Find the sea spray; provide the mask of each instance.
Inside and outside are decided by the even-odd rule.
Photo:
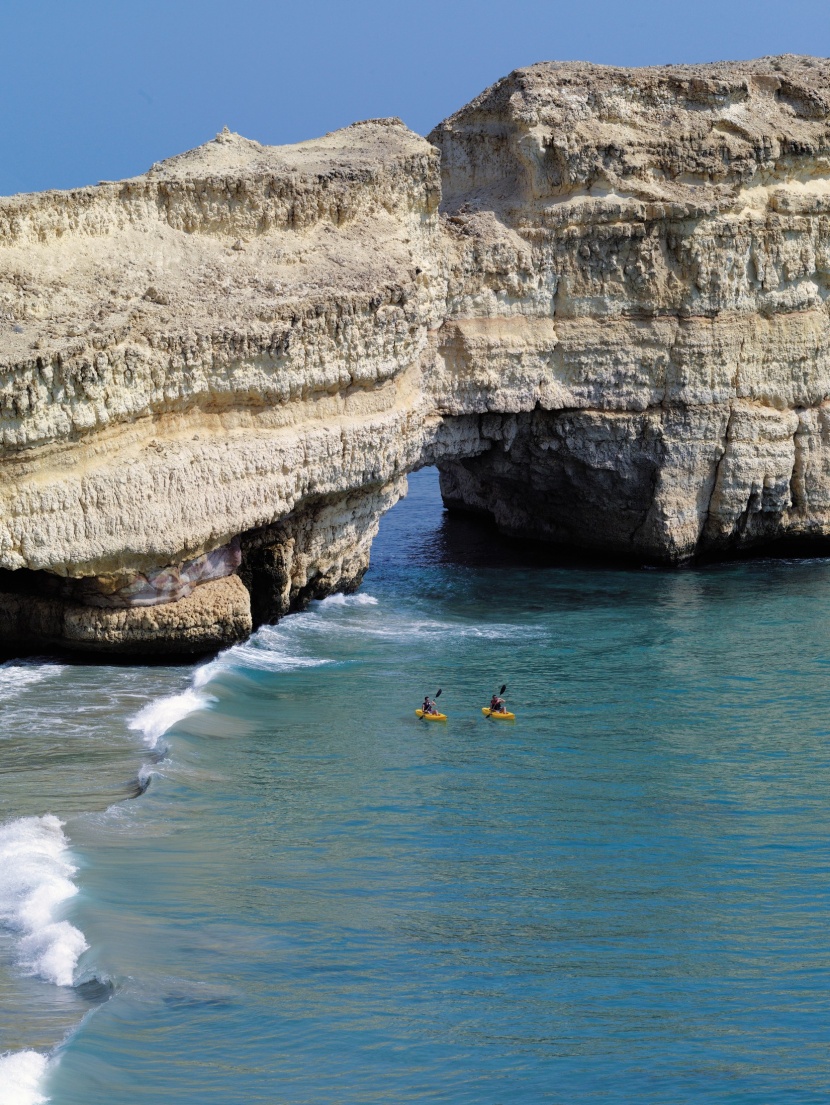
[[[71,986],[79,956],[88,948],[83,934],[67,921],[58,918],[59,908],[78,891],[71,879],[76,870],[68,855],[68,844],[59,819],[51,815],[40,817],[25,817],[0,826],[0,922],[18,936],[17,950],[22,970],[61,986]]]
[[[311,604],[312,608],[317,607],[354,606],[373,606],[378,604],[378,600],[376,597],[363,593],[348,595],[341,593],[336,593],[321,600],[313,600]]]
[[[0,1055],[0,1105],[45,1105],[47,1099],[40,1090],[47,1066],[47,1057],[33,1050],[25,1050]]]
[[[154,749],[163,735],[176,723],[210,703],[210,698],[193,688],[189,688],[183,692],[148,703],[129,723],[129,728],[142,734],[147,745]]]

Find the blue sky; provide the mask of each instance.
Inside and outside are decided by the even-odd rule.
[[[774,53],[830,54],[830,11],[825,0],[701,0],[680,4],[665,0],[500,0],[419,0],[407,3],[375,0],[106,0],[0,0],[0,127],[2,131],[0,194],[116,179],[145,171],[153,162],[208,140],[224,125],[265,143],[286,143],[321,134],[361,118],[396,114],[421,134],[511,69],[540,60],[581,60],[628,65],[754,57]]]

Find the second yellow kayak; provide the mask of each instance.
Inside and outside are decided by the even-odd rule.
[[[447,715],[441,713],[433,714],[430,713],[426,714],[420,709],[416,709],[415,713],[418,718],[430,721],[447,721]]]
[[[482,713],[487,717],[497,720],[515,720],[515,714],[511,712],[493,711],[487,707],[482,708]]]

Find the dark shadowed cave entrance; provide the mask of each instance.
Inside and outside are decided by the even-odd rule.
[[[509,536],[502,533],[491,516],[453,504],[449,506],[442,500],[439,469],[435,466],[427,466],[409,474],[409,493],[381,519],[380,530],[373,545],[372,564],[381,545],[384,558],[398,557],[402,560],[467,569],[529,570],[562,567],[608,566],[608,558],[558,546],[527,538]],[[372,565],[366,578],[371,578]]]

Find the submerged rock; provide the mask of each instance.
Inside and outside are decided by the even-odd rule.
[[[786,56],[744,63],[642,69],[546,63],[513,72],[422,139],[393,119],[368,121],[293,147],[266,147],[229,132],[130,181],[0,200],[0,642],[12,647],[55,645],[136,653],[190,654],[218,647],[316,597],[360,584],[380,515],[404,492],[407,471],[437,462],[448,506],[488,513],[505,532],[644,561],[669,563],[809,539],[825,549],[830,531],[830,366],[827,305],[830,274],[830,62]]]

